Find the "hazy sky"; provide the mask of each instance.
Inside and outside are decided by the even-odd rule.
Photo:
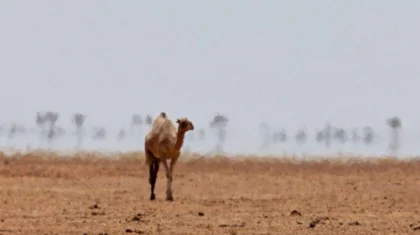
[[[321,125],[328,119],[339,125],[348,126],[369,124],[381,126],[389,115],[400,115],[406,125],[415,125],[420,116],[415,104],[420,98],[418,90],[420,85],[420,32],[417,28],[420,21],[420,0],[395,1],[391,0],[314,1],[248,0],[135,1],[83,0],[65,1],[47,0],[29,1],[0,1],[0,76],[2,87],[0,98],[2,122],[15,120],[33,124],[35,111],[51,109],[62,113],[61,123],[69,123],[71,113],[78,111],[88,114],[88,123],[120,126],[127,122],[133,112],[156,114],[165,110],[172,119],[187,115],[198,125],[205,125],[216,112],[227,114],[235,126],[253,125],[256,129],[259,119],[292,127]]]

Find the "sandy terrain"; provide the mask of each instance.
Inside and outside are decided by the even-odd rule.
[[[207,158],[192,157],[179,162],[175,170],[173,186],[175,202],[164,201],[165,181],[163,167],[159,173],[155,201],[149,201],[148,171],[141,153],[126,154],[113,159],[106,159],[90,154],[80,154],[76,156],[64,156],[60,159],[43,153],[34,153],[21,156],[0,156],[0,234],[191,234],[420,234],[420,160],[413,160],[405,162],[392,159],[365,161],[358,160],[308,161],[301,162],[289,160],[242,158],[235,160],[221,157]]]

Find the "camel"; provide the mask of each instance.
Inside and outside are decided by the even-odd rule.
[[[167,180],[166,193],[166,201],[173,201],[172,190],[171,186],[173,178],[173,169],[180,155],[180,151],[184,141],[185,132],[195,129],[193,123],[185,117],[177,119],[178,127],[177,130],[171,120],[168,119],[166,113],[162,112],[154,121],[151,129],[145,138],[145,150],[146,162],[149,167],[149,181],[151,188],[150,200],[155,200],[155,195],[154,190],[160,163],[161,161],[164,166]],[[170,158],[170,163],[169,168],[167,162]]]

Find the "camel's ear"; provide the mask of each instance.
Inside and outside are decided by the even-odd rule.
[[[181,123],[180,119],[176,119],[178,120],[176,121],[178,124]]]

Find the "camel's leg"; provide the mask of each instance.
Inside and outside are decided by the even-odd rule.
[[[178,157],[173,157],[175,158],[171,158],[169,169],[169,178],[170,180],[168,188],[169,188],[168,193],[169,191],[169,199],[167,200],[173,200],[171,184],[172,184],[173,176],[173,169],[178,159]]]
[[[165,158],[162,162],[164,166],[166,174],[167,180],[166,196],[166,200],[169,201],[173,201],[172,191],[171,187],[172,179],[172,175],[168,166],[166,159]]]
[[[155,192],[154,194],[155,185],[157,177],[157,174],[159,170],[159,159],[155,157],[145,144],[145,149],[146,161],[149,166],[149,181],[151,188],[150,200],[155,200]]]
[[[155,159],[150,163],[149,170],[149,180],[151,187],[151,191],[150,200],[155,200],[155,192],[154,194],[155,185],[157,177],[157,174],[159,170],[159,160]]]
[[[177,163],[178,157],[174,157],[173,159],[172,157],[169,168],[171,176],[172,176],[173,173],[173,169],[176,163]]]
[[[151,191],[150,200],[155,200],[155,196],[154,191],[156,180],[154,176],[154,161],[153,161],[149,163],[149,182],[151,186]]]

